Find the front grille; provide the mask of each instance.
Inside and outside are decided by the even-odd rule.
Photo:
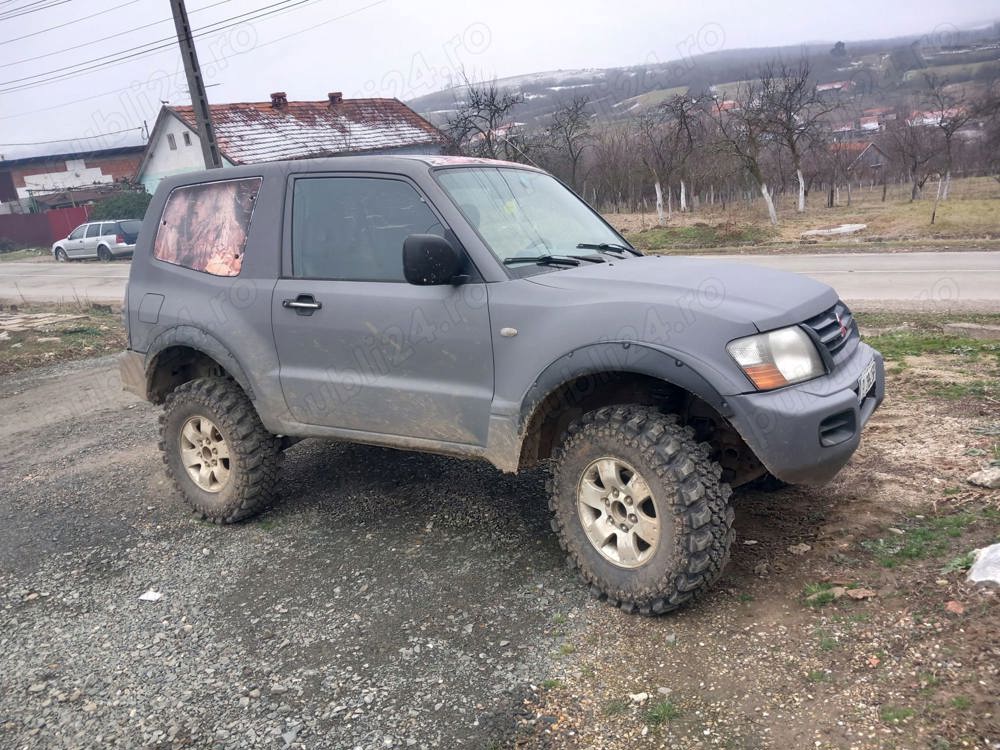
[[[820,314],[802,323],[815,333],[818,340],[826,349],[835,360],[850,341],[855,340],[859,337],[856,323],[849,309],[839,300],[837,304]]]

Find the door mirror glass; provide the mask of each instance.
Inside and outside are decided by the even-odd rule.
[[[446,238],[430,234],[411,234],[403,242],[403,265],[406,282],[416,285],[438,285],[455,283],[461,271],[462,258],[459,252]]]

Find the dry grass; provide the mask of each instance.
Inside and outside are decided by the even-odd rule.
[[[648,249],[689,249],[691,233],[679,230],[704,224],[713,229],[724,227],[750,228],[758,246],[798,245],[802,243],[801,233],[807,230],[829,228],[848,223],[868,224],[866,229],[854,235],[818,239],[812,246],[866,245],[879,242],[933,244],[951,242],[997,242],[1000,238],[1000,183],[992,177],[953,179],[949,199],[940,203],[935,223],[931,226],[930,219],[937,187],[935,182],[927,182],[922,199],[909,202],[909,187],[905,185],[890,185],[886,202],[881,202],[881,188],[854,190],[848,207],[846,190],[840,190],[840,204],[832,208],[825,207],[826,195],[815,192],[808,197],[806,211],[800,215],[795,209],[795,196],[786,196],[778,201],[779,225],[775,230],[769,226],[764,202],[708,207],[686,214],[674,213],[661,237],[642,236],[650,229],[658,230],[655,212],[643,214],[605,214],[611,224],[628,235],[631,240]],[[732,233],[700,231],[699,235]],[[721,245],[707,243],[704,247],[717,247]]]

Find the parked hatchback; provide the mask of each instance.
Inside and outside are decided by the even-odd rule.
[[[62,262],[90,258],[97,258],[103,261],[110,261],[115,258],[132,257],[141,224],[141,220],[116,220],[114,221],[92,222],[83,224],[74,229],[67,237],[53,244],[52,250],[55,260]]]

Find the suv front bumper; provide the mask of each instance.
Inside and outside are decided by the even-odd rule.
[[[885,370],[882,356],[868,345],[860,343],[852,356],[832,373],[820,378],[773,392],[755,393],[726,397],[733,412],[732,422],[747,444],[772,475],[790,484],[821,484],[827,482],[840,471],[860,444],[862,430],[885,396]],[[866,394],[858,394],[859,379],[872,361],[875,368],[875,382]]]

